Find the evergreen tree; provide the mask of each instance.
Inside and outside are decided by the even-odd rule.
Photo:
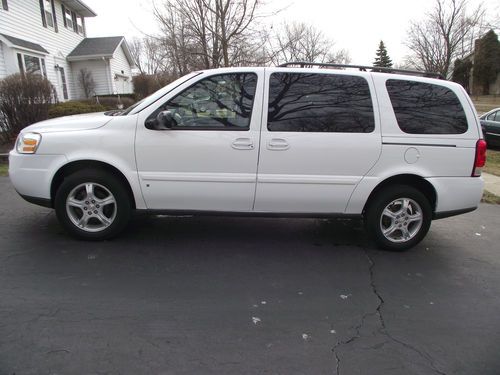
[[[378,67],[384,67],[389,68],[393,65],[392,61],[389,56],[386,48],[383,42],[384,41],[380,41],[378,50],[376,51],[376,55],[375,60],[373,64],[373,66]]]
[[[475,82],[481,86],[484,94],[489,94],[489,85],[497,79],[497,76],[500,71],[500,43],[496,34],[493,30],[490,30],[478,41],[475,52],[474,61],[473,77]]]
[[[454,63],[453,71],[452,76],[452,81],[456,82],[460,84],[465,88],[468,93],[470,93],[469,83],[471,72],[472,67],[472,63],[470,59],[456,59]]]

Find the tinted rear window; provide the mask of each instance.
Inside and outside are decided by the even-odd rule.
[[[445,87],[437,85],[419,82],[400,80],[387,80],[386,85],[399,126],[403,132],[413,134],[461,134],[466,132],[468,127],[466,117],[463,108],[456,95],[449,89]]]
[[[328,74],[291,73],[272,73],[270,81],[270,86],[268,116],[268,130],[286,132],[352,132],[365,133],[374,131],[374,118],[372,102],[367,81],[363,78],[355,76]]]

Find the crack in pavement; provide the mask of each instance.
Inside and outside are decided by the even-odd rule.
[[[332,349],[336,362],[336,375],[341,375],[340,369],[341,359],[338,353],[338,349],[339,347],[351,344],[362,337],[360,331],[364,324],[367,317],[377,315],[380,325],[378,332],[387,337],[395,343],[417,354],[426,361],[435,373],[441,375],[447,375],[446,373],[439,370],[436,366],[432,357],[427,353],[417,348],[410,344],[396,338],[388,332],[384,317],[382,313],[382,307],[384,306],[385,302],[376,285],[374,279],[374,271],[375,263],[369,254],[367,249],[363,248],[364,253],[368,261],[369,265],[370,286],[374,295],[378,298],[378,303],[375,311],[367,313],[363,315],[359,324],[354,327],[356,333],[346,340],[341,340],[336,343]]]

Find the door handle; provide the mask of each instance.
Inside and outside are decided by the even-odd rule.
[[[252,150],[254,147],[253,141],[251,139],[247,138],[238,138],[232,142],[232,148],[240,150]]]
[[[273,138],[268,142],[267,147],[269,150],[273,150],[280,151],[286,150],[290,148],[290,146],[286,140],[284,139]]]

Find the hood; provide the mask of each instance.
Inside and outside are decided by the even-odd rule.
[[[113,117],[104,115],[104,111],[99,113],[94,113],[75,115],[56,118],[43,121],[36,123],[25,128],[22,132],[35,132],[42,133],[57,132],[74,131],[95,129],[103,126],[114,118]]]

